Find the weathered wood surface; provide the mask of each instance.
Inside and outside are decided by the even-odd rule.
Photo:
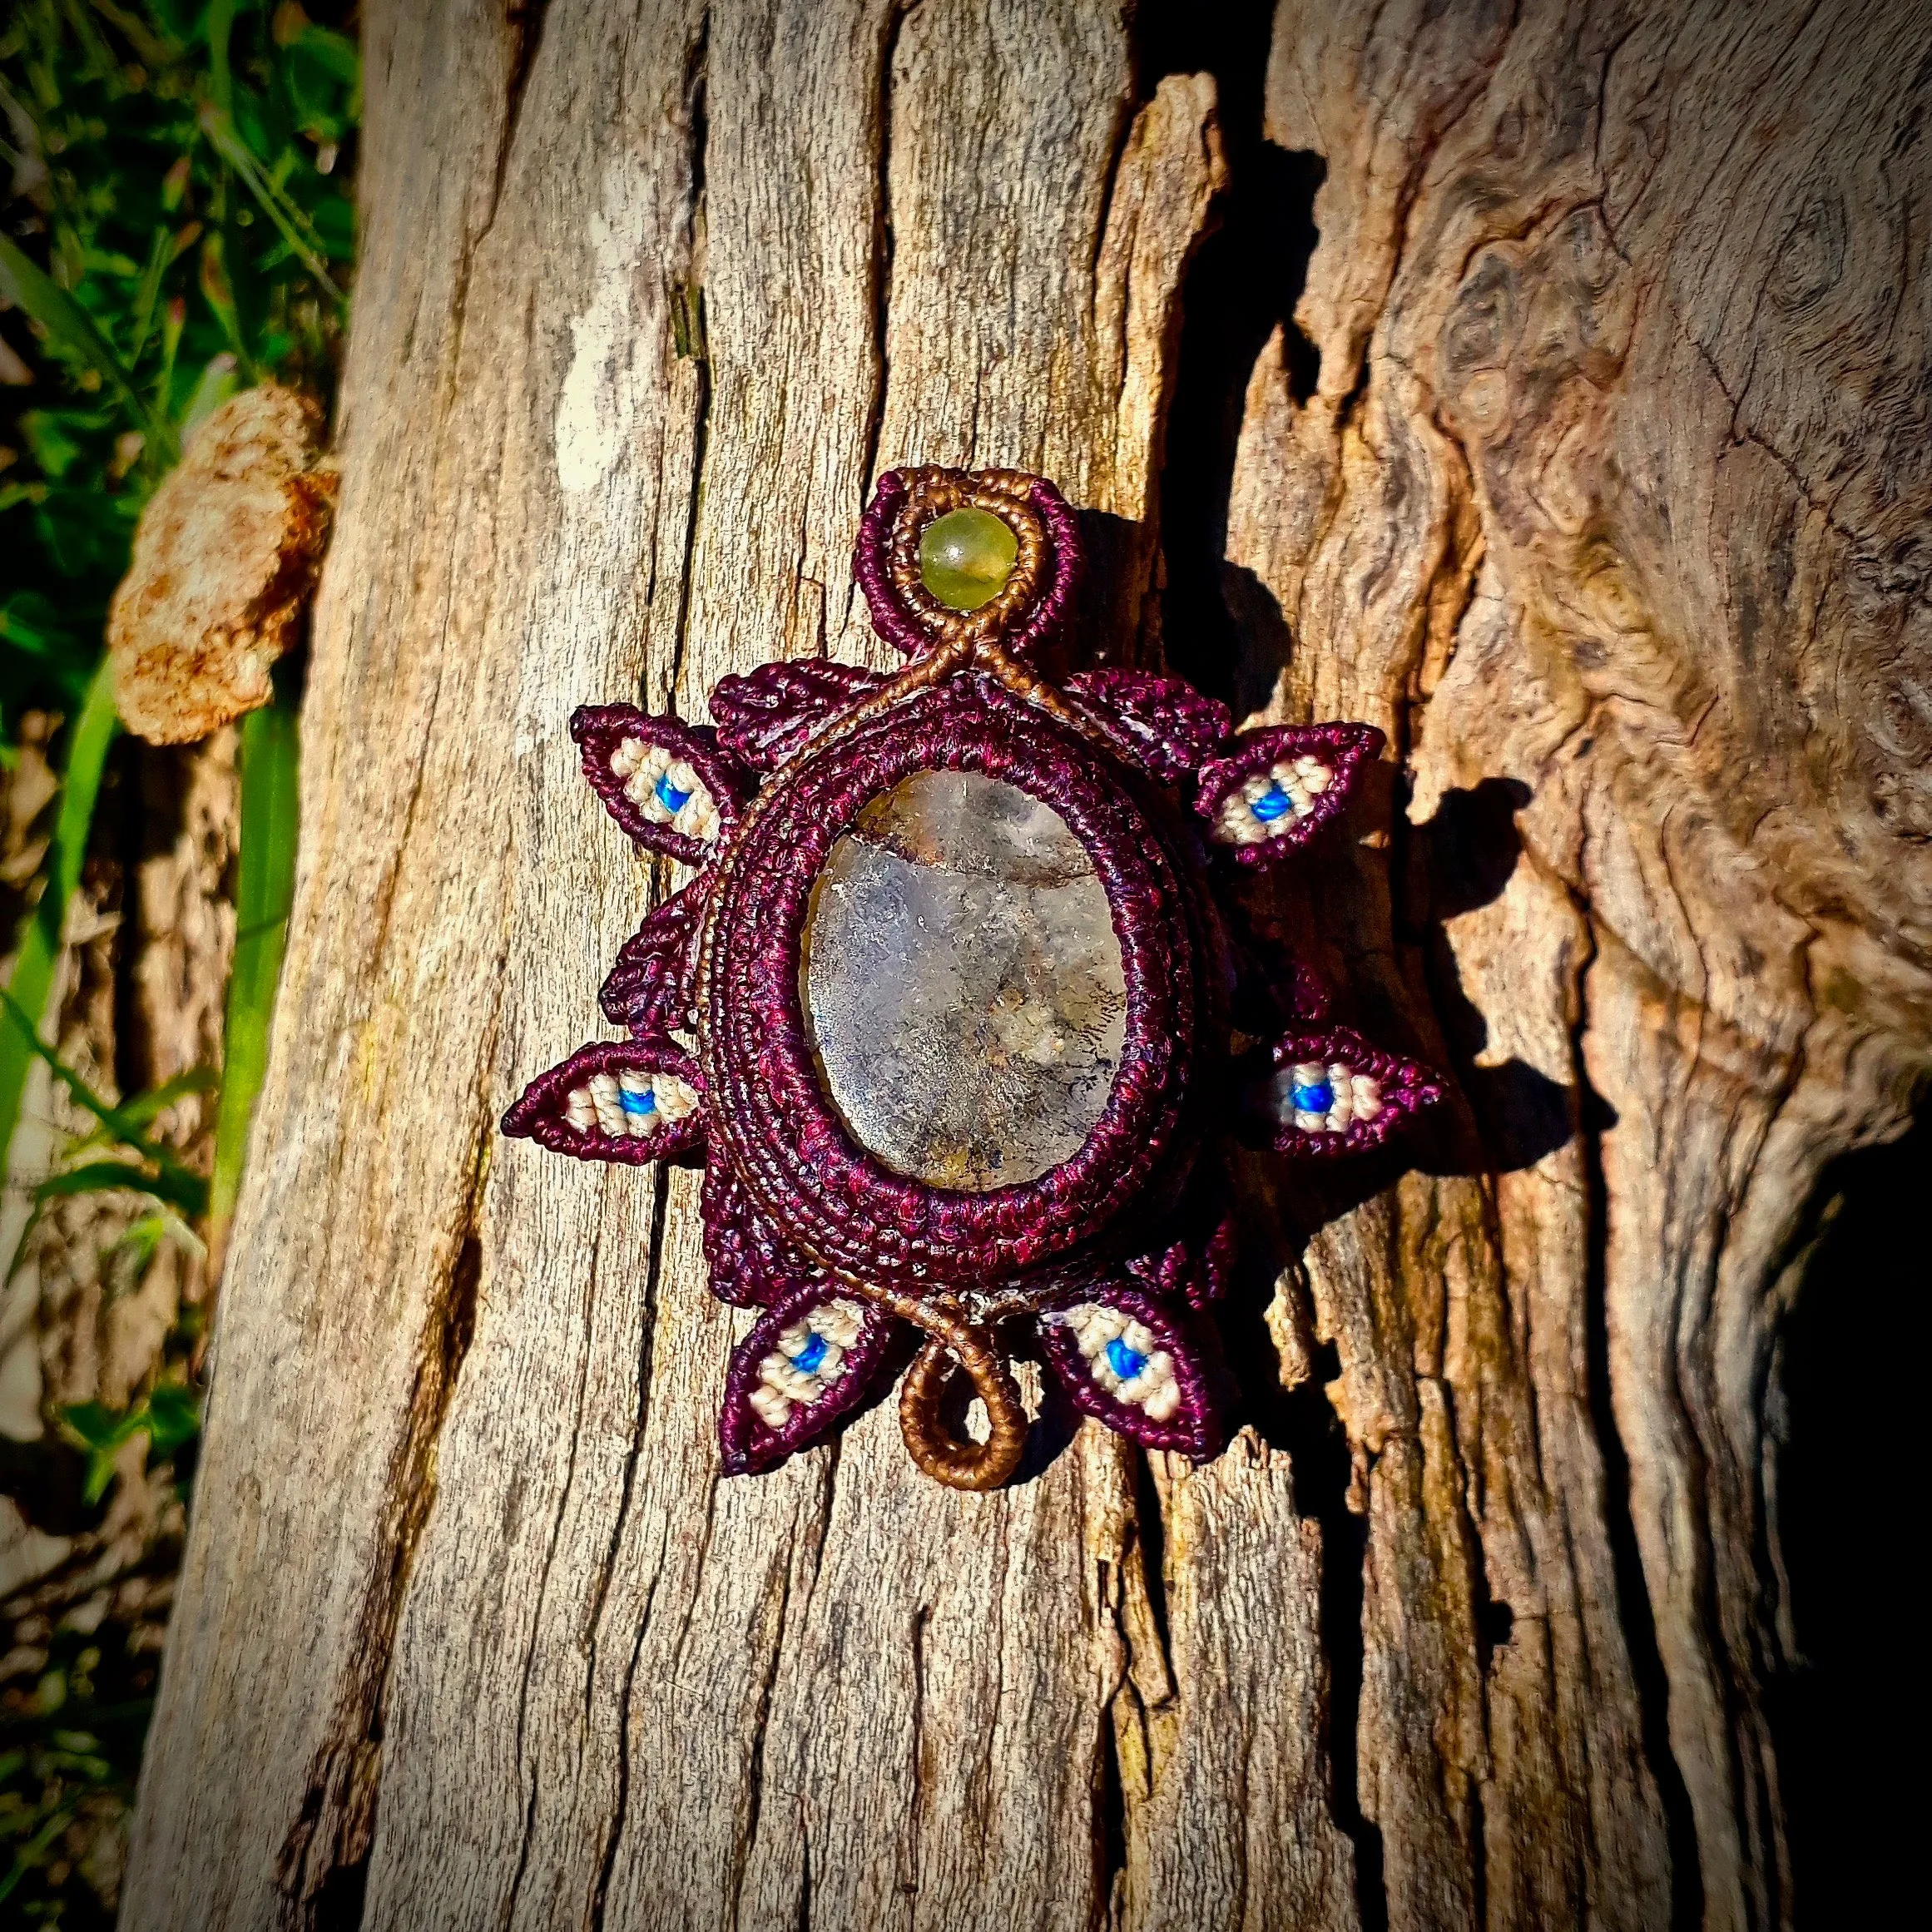
[[[1778,1926],[1793,1913],[1762,1688],[1783,1654],[1766,1391],[1815,1177],[1830,1155],[1897,1128],[1927,1060],[1925,275],[1925,37],[1912,5],[1281,7],[1258,135],[1324,163],[1305,291],[1250,379],[1226,518],[1241,681],[1283,714],[1370,717],[1400,762],[1310,893],[1331,971],[1366,1021],[1456,1070],[1454,1117],[1413,1157],[1310,1186],[1248,1174],[1259,1274],[1225,1323],[1255,1420],[1215,1464],[1152,1466],[1089,1430],[1033,1479],[985,1499],[932,1489],[904,1461],[889,1405],[770,1479],[721,1483],[711,1426],[736,1318],[704,1296],[691,1177],[580,1169],[492,1138],[520,1082],[592,1032],[596,982],[661,878],[630,861],[574,773],[570,707],[635,694],[696,709],[716,676],[783,649],[878,661],[845,568],[865,483],[903,460],[1014,463],[1052,474],[1089,512],[1107,583],[1085,641],[1122,654],[1157,647],[1161,478],[1191,253],[1226,197],[1214,85],[1149,72],[1134,26],[1103,6],[846,0],[523,7],[372,6],[362,266],[344,403],[340,523],[318,612],[304,765],[304,856],[271,1068],[224,1291],[206,1452],[132,1854],[126,1926],[450,1925]],[[1353,1466],[1327,1495],[1317,1427],[1325,1380]]]

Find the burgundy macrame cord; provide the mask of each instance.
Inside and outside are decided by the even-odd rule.
[[[1082,566],[1075,517],[1052,484],[1015,472],[888,472],[862,518],[853,569],[878,631],[909,661],[894,676],[822,661],[770,664],[720,682],[709,728],[614,704],[580,709],[571,722],[589,784],[634,843],[695,867],[696,876],[645,919],[603,984],[602,1006],[632,1038],[589,1045],[534,1079],[503,1120],[504,1130],[582,1159],[702,1162],[705,1249],[719,1299],[762,1310],[728,1370],[720,1439],[727,1472],[761,1473],[828,1433],[905,1356],[894,1338],[922,1329],[928,1350],[901,1405],[907,1447],[930,1474],[959,1487],[990,1488],[1011,1477],[1025,1433],[1001,1334],[1024,1322],[1075,1408],[1148,1446],[1206,1457],[1223,1439],[1226,1380],[1197,1312],[1219,1294],[1234,1241],[1217,1162],[1205,1157],[1236,1089],[1275,1095],[1261,1136],[1280,1152],[1318,1157],[1375,1146],[1441,1092],[1426,1069],[1315,1019],[1320,988],[1298,994],[1261,1066],[1231,1038],[1231,1002],[1273,983],[1226,895],[1236,879],[1299,850],[1336,816],[1383,740],[1371,726],[1336,724],[1233,731],[1226,708],[1173,679],[1119,668],[1078,672],[1055,687],[1029,667],[1038,646],[1064,626]],[[895,1170],[859,1142],[833,1103],[812,1055],[800,973],[812,889],[835,845],[869,804],[916,772],[977,772],[1048,805],[1086,850],[1107,897],[1127,993],[1124,1044],[1101,1117],[1078,1151],[1034,1180],[977,1191],[932,1186]],[[919,579],[919,537],[935,518],[963,508],[989,511],[1014,528],[1018,557],[1004,589],[974,612],[943,606]],[[950,1364],[985,1398],[993,1434],[980,1443],[949,1435],[935,1407]]]

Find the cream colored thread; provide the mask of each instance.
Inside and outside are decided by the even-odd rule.
[[[1318,1063],[1298,1063],[1289,1070],[1291,1087],[1326,1083],[1333,1095],[1330,1109],[1325,1115],[1297,1109],[1293,1115],[1294,1125],[1301,1132],[1343,1132],[1355,1121],[1366,1122],[1374,1119],[1383,1109],[1380,1082],[1370,1076],[1355,1073],[1345,1063],[1338,1062],[1325,1066]]]
[[[595,1127],[612,1136],[645,1137],[660,1132],[663,1124],[675,1124],[690,1117],[701,1105],[697,1093],[689,1083],[667,1073],[624,1068],[615,1076],[604,1072],[592,1075],[588,1086],[571,1090],[565,1102],[565,1118],[572,1129],[584,1132]],[[626,1110],[619,1096],[624,1093],[650,1096],[653,1110],[640,1113]]]
[[[609,1073],[600,1072],[592,1075],[588,1084],[588,1092],[597,1114],[597,1124],[604,1133],[615,1137],[627,1135],[627,1128],[619,1096],[619,1083]]]
[[[673,1122],[683,1120],[696,1111],[700,1104],[699,1097],[688,1083],[674,1075],[660,1073],[652,1076],[652,1086],[656,1108],[666,1121]]]
[[[610,761],[612,772],[622,780],[625,795],[649,823],[667,825],[683,835],[706,842],[715,838],[719,828],[719,815],[715,799],[693,768],[665,747],[629,736],[620,742]],[[656,794],[660,779],[667,779],[673,790],[689,795],[674,813]]]
[[[846,1371],[845,1355],[864,1332],[865,1317],[862,1307],[842,1299],[820,1305],[780,1332],[776,1348],[760,1362],[760,1383],[746,1398],[765,1424],[774,1431],[783,1427],[796,1405],[811,1405]],[[794,1359],[809,1346],[815,1335],[827,1345],[815,1370],[798,1370]]]
[[[1140,1409],[1152,1420],[1165,1422],[1179,1407],[1181,1393],[1172,1353],[1160,1347],[1154,1334],[1142,1323],[1119,1310],[1098,1304],[1085,1304],[1069,1309],[1054,1319],[1071,1330],[1095,1381],[1117,1399]],[[1144,1359],[1142,1367],[1133,1377],[1122,1380],[1106,1357],[1107,1345],[1117,1339]]]
[[[1220,842],[1252,845],[1283,835],[1313,811],[1316,800],[1329,789],[1334,780],[1333,769],[1314,756],[1305,754],[1249,774],[1224,801],[1211,830]],[[1290,810],[1272,821],[1263,821],[1254,814],[1252,805],[1277,786],[1289,798]]]

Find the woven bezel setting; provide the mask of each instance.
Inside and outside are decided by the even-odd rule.
[[[1074,515],[1058,491],[1043,480],[1017,472],[926,469],[886,473],[862,520],[854,569],[878,632],[909,657],[937,646],[997,639],[1008,654],[1023,658],[1063,623],[1078,578],[1081,556]],[[933,595],[922,581],[918,544],[924,528],[944,515],[968,507],[988,512],[1011,527],[1017,540],[1017,558],[1003,590],[970,612],[954,609]]]
[[[746,1474],[773,1467],[825,1436],[892,1376],[899,1376],[899,1424],[908,1454],[949,1487],[988,1491],[1013,1479],[1034,1434],[1005,1334],[1022,1322],[1033,1335],[1034,1358],[1078,1409],[1148,1449],[1212,1455],[1233,1390],[1200,1311],[1221,1294],[1235,1258],[1226,1143],[1242,1132],[1283,1154],[1325,1159],[1375,1147],[1443,1093],[1419,1066],[1327,1023],[1325,994],[1272,924],[1230,898],[1241,879],[1306,849],[1339,819],[1382,746],[1370,725],[1311,724],[1237,730],[1225,706],[1158,671],[1091,668],[1058,679],[1042,666],[1081,572],[1077,519],[1053,484],[1013,471],[893,470],[864,513],[853,562],[876,629],[910,661],[890,674],[831,660],[777,661],[722,679],[710,695],[713,725],[605,703],[572,721],[585,776],[638,849],[691,868],[625,944],[604,985],[607,1015],[633,1036],[589,1045],[533,1080],[503,1127],[578,1159],[702,1162],[701,1209],[712,1292],[735,1305],[764,1310],[731,1359],[719,1432],[724,1469]],[[1077,911],[1034,907],[1026,869],[1044,850],[1003,853],[984,794],[964,783],[924,796],[977,795],[980,846],[963,848],[1000,894],[973,902],[893,887],[874,904],[827,861],[868,807],[920,773],[954,773],[1013,787],[1080,844]],[[1106,1086],[1083,1087],[1077,1112],[1049,1093],[1008,1109],[985,1143],[992,1159],[967,1165],[967,1142],[954,1122],[938,1162],[898,1134],[928,1102],[985,1101],[1014,1064],[1089,1031],[1070,1008],[1067,1038],[1037,1031],[1081,961],[1117,947],[1093,1011],[1104,1010]],[[934,595],[921,572],[921,542],[937,521],[966,508],[999,518],[1013,534],[1013,563],[984,603],[958,608]],[[952,807],[923,806],[894,825],[895,858],[938,864],[952,837]],[[828,1006],[807,1017],[807,939],[848,970]],[[812,924],[815,892],[855,895],[841,902],[859,922],[827,940]],[[912,974],[909,1006],[870,998],[871,974]],[[928,998],[968,1029],[966,1043],[926,1032]],[[999,1138],[1023,1112],[1053,1137]]]
[[[770,1221],[825,1266],[906,1286],[965,1286],[1033,1271],[1098,1240],[1175,1154],[1197,1053],[1203,979],[1196,904],[1153,801],[1136,799],[1103,755],[989,680],[971,673],[915,694],[785,775],[765,805],[758,837],[737,849],[716,884],[700,1018],[701,1052],[712,1093],[715,1141]],[[1088,850],[1109,902],[1127,992],[1122,1058],[1100,1120],[1077,1154],[1033,1181],[973,1194],[931,1186],[894,1172],[857,1143],[830,1102],[810,1053],[800,991],[800,956],[812,887],[834,844],[868,803],[914,771],[968,770],[1004,780],[1052,806]]]

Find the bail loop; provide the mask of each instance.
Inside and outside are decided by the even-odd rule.
[[[850,1291],[925,1330],[928,1338],[905,1376],[900,1392],[899,1416],[903,1440],[914,1462],[924,1474],[949,1487],[985,1492],[1003,1485],[1019,1465],[1029,1424],[1016,1384],[988,1328],[971,1323],[944,1305],[895,1289],[844,1277]],[[954,1375],[963,1370],[987,1411],[990,1433],[983,1444],[955,1436],[943,1419],[943,1404]]]
[[[1003,1360],[977,1330],[964,1329],[964,1344],[931,1334],[904,1379],[899,1401],[900,1430],[909,1455],[924,1473],[949,1487],[983,1492],[998,1488],[1013,1474],[1023,1453],[1028,1424],[1016,1386]],[[954,1435],[943,1419],[942,1407],[949,1383],[958,1369],[963,1369],[986,1409],[990,1430],[983,1444]]]

